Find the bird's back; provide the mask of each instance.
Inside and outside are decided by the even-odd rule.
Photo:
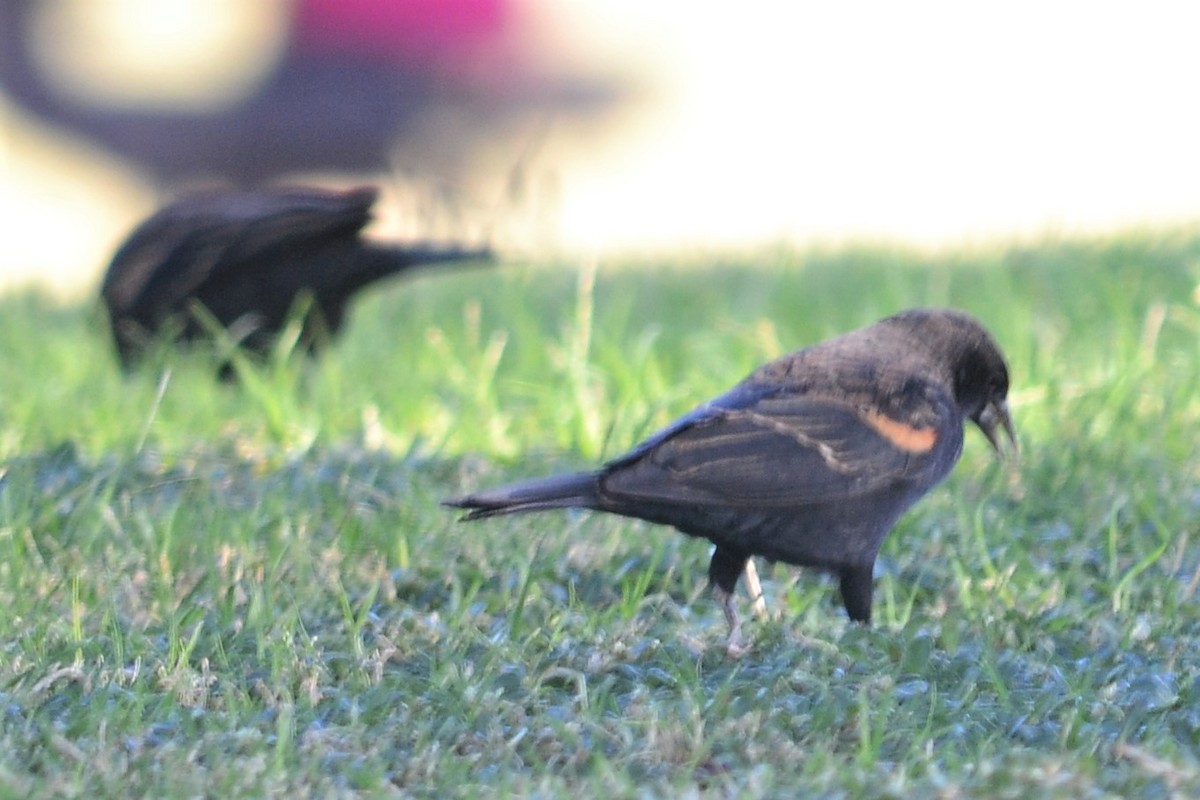
[[[939,366],[903,340],[878,336],[871,327],[785,356],[759,368],[734,388],[676,421],[600,471],[598,507],[607,511],[639,517],[773,559],[832,568],[871,554],[896,520],[919,497],[948,474],[961,454],[964,422]]]
[[[150,309],[177,308],[185,299],[226,281],[268,274],[290,260],[336,243],[353,241],[370,218],[370,209],[378,193],[372,188],[365,187],[345,192],[304,189],[272,191],[208,192],[186,196],[163,208],[140,225],[114,254],[102,286],[102,295],[113,313],[145,319],[155,315]]]

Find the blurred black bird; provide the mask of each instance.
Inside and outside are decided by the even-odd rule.
[[[310,351],[321,341],[321,333],[334,334],[341,326],[349,298],[368,284],[415,266],[446,262],[491,261],[488,248],[415,244],[399,245],[369,242],[360,236],[378,192],[374,188],[364,187],[342,192],[310,188],[251,191],[214,191],[186,196],[165,207],[140,224],[114,254],[100,289],[122,364],[126,367],[164,329],[187,341],[207,332],[192,305],[199,303],[221,326],[247,329],[240,343],[256,353],[267,353],[297,300],[308,295],[312,304],[305,319],[304,342]]]
[[[1006,363],[995,341],[974,317],[953,309],[915,309],[782,357],[759,368],[731,390],[692,411],[595,472],[545,477],[448,500],[445,504],[469,510],[464,520],[571,506],[604,511],[676,527],[685,534],[709,539],[715,546],[708,574],[730,628],[730,650],[740,647],[740,625],[731,597],[751,555],[821,569],[839,576],[843,603],[851,620],[870,623],[874,564],[883,539],[902,513],[948,474],[961,455],[965,420],[974,421],[998,453],[1001,427],[1014,447],[1017,442],[1006,402],[1009,380]]]

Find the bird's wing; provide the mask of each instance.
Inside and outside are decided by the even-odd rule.
[[[922,416],[942,421],[933,427],[920,427],[888,416],[875,409],[825,397],[784,392],[755,396],[736,391],[703,406],[608,466],[601,482],[603,494],[617,502],[664,502],[729,507],[793,507],[837,498],[849,500],[900,481],[920,481],[935,476],[958,456],[963,430],[948,396],[930,386]]]
[[[366,187],[344,193],[303,189],[263,192],[216,193],[187,197],[161,210],[141,225],[117,251],[109,267],[102,292],[111,309],[135,317],[155,308],[181,302],[209,281],[219,280],[228,272],[274,266],[281,253],[301,250],[327,240],[353,236],[367,223],[377,191]]]

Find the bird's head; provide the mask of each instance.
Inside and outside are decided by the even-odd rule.
[[[1002,453],[1000,430],[1015,450],[1019,447],[1007,402],[1009,376],[1004,357],[994,339],[978,321],[966,313],[953,309],[918,309],[897,315],[921,341],[923,346],[947,369],[956,403],[961,413],[976,423],[997,453]]]

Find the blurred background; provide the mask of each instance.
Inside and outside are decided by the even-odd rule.
[[[1114,4],[1016,2],[988,8],[952,2],[742,3],[732,7],[660,0],[0,0],[0,289],[36,281],[68,296],[92,291],[120,238],[160,203],[190,184],[304,181],[336,186],[372,181],[384,188],[380,233],[494,239],[498,246],[533,258],[599,254],[672,254],[869,239],[929,246],[1142,225],[1170,225],[1200,220],[1200,116],[1194,94],[1200,71],[1200,10],[1179,1]]]

